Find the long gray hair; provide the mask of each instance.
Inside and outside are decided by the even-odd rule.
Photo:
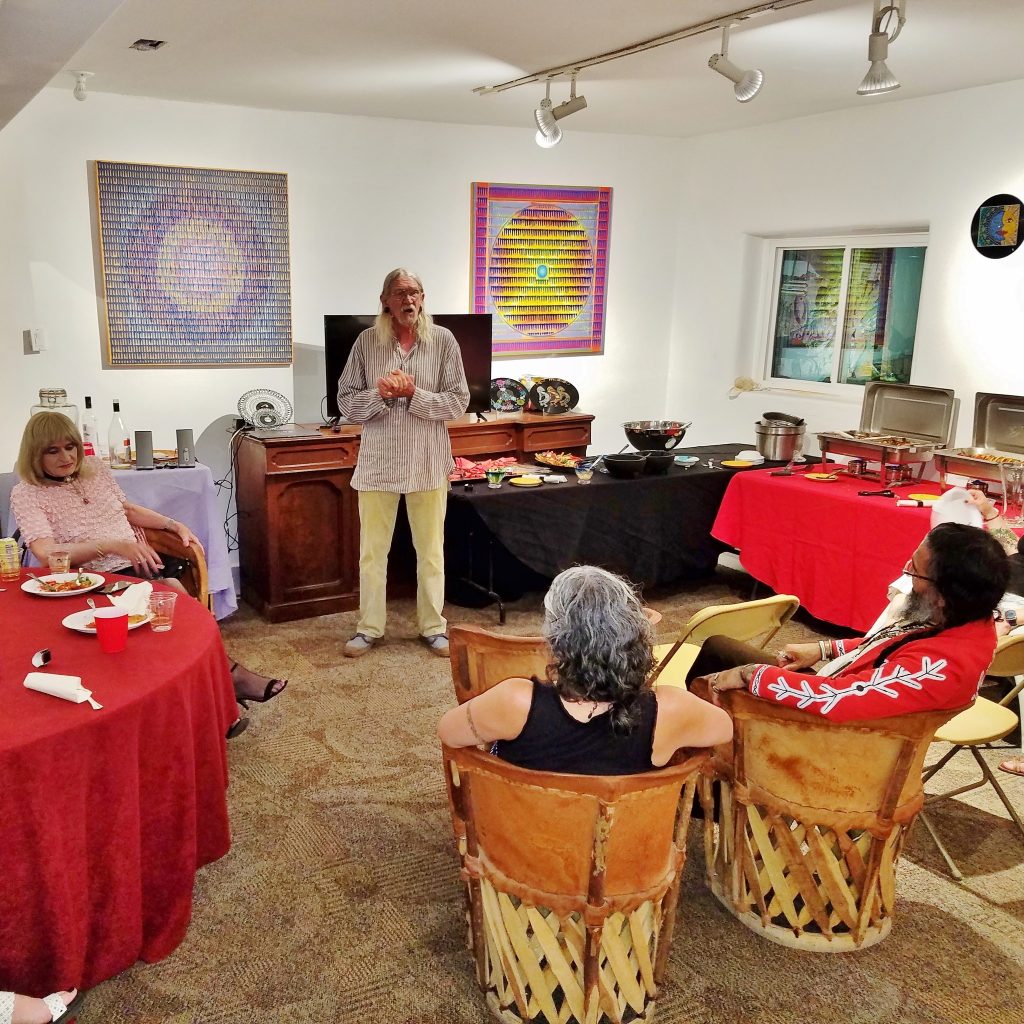
[[[405,268],[399,267],[388,273],[382,286],[380,299],[381,307],[375,321],[375,326],[380,336],[387,340],[394,340],[395,334],[392,317],[385,305],[385,298],[396,280],[400,277],[407,277],[415,281],[421,292],[425,291],[420,277],[415,273]],[[428,338],[433,322],[431,316],[426,312],[425,307],[421,307],[416,323],[416,333],[418,338]]]
[[[586,565],[569,568],[555,577],[544,599],[545,617],[542,631],[552,650],[555,659],[548,667],[548,676],[559,695],[568,700],[611,701],[610,720],[615,731],[628,732],[635,724],[638,698],[645,688],[653,666],[653,635],[651,625],[635,592],[626,580],[599,567]]]

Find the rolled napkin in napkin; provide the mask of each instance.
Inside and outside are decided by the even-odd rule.
[[[83,687],[80,677],[75,676],[38,672],[32,672],[27,675],[24,681],[24,687],[77,703],[87,702],[91,695],[91,691]]]
[[[149,600],[153,590],[152,584],[146,580],[128,587],[119,594],[110,595],[110,601],[116,607],[126,610],[130,616],[135,615],[147,616],[149,609]]]

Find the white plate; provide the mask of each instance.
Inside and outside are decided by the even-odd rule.
[[[698,456],[684,455],[678,455],[674,457],[674,462],[679,465],[687,465],[699,461]]]
[[[89,572],[80,574],[90,579],[90,586],[72,590],[51,592],[41,589],[39,581],[49,582],[73,580],[77,577],[77,573],[50,574],[27,580],[21,585],[21,589],[27,593],[45,597],[71,597],[88,593],[105,584],[105,578],[101,575]]]
[[[87,624],[94,619],[94,610],[89,608],[68,615],[62,620],[62,624],[69,629],[88,635],[94,635],[96,631],[94,626],[90,628]],[[144,619],[135,623],[129,622],[129,630],[137,628],[149,622],[152,617],[151,613],[147,613]]]

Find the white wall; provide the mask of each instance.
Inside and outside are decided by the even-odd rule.
[[[1024,197],[1024,137],[1005,128],[1016,121],[1024,101],[1024,82],[1016,82],[874,107],[869,100],[852,110],[684,142],[684,161],[692,191],[681,207],[675,317],[667,409],[696,423],[687,440],[752,440],[754,421],[766,410],[789,411],[806,417],[809,431],[857,426],[861,399],[853,404],[781,391],[746,394],[730,402],[724,397],[736,375],[762,376],[756,363],[761,237],[922,228],[930,230],[911,383],[954,388],[962,402],[957,441],[967,445],[971,437],[975,392],[986,391],[1024,395],[1024,250],[1000,261],[982,258],[969,242],[969,226],[976,208],[991,195],[1006,192]]]
[[[610,185],[614,188],[605,356],[496,361],[494,375],[561,375],[579,386],[582,406],[598,415],[595,445],[617,450],[625,440],[618,425],[625,418],[661,415],[670,334],[677,207],[677,142],[568,132],[558,149],[543,151],[533,144],[526,111],[522,131],[172,103],[92,93],[86,103],[73,102],[66,90],[46,90],[0,134],[0,336],[5,398],[0,411],[0,470],[12,465],[23,424],[40,387],[64,387],[81,408],[83,395],[92,394],[105,432],[112,398],[119,398],[130,429],[153,429],[155,447],[174,447],[174,428],[191,425],[197,437],[212,421],[234,409],[239,394],[253,387],[268,387],[292,397],[291,369],[136,370],[102,369],[88,160],[99,159],[282,171],[289,174],[294,339],[297,344],[323,346],[323,313],[373,311],[384,274],[396,264],[417,268],[424,278],[430,309],[452,312],[469,310],[470,183],[475,180],[549,184]],[[23,356],[21,334],[29,326],[45,329],[49,351]]]

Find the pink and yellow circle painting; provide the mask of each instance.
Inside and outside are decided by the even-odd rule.
[[[489,292],[496,311],[511,328],[526,336],[543,337],[557,334],[579,317],[591,296],[594,279],[594,253],[583,224],[562,207],[536,204],[520,209],[508,220],[495,237],[488,268]]]

